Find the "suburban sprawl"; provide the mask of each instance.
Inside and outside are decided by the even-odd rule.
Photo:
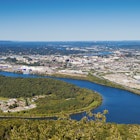
[[[120,84],[124,86],[140,90],[140,48],[137,41],[134,47],[132,47],[133,42],[62,42],[58,43],[58,42],[45,43],[41,44],[41,43],[37,45],[37,42],[35,45],[30,43],[25,44],[26,48],[23,51],[19,44],[24,44],[24,43],[15,44],[11,42],[12,46],[9,45],[9,41],[7,44],[2,42],[0,47],[2,51],[0,55],[0,70],[4,71],[24,73],[25,74],[37,74],[50,75],[63,74],[73,76],[80,76],[86,77],[89,73],[102,79],[106,79],[113,82]],[[51,53],[54,52],[56,53]]]

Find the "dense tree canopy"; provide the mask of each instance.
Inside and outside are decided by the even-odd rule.
[[[91,109],[97,107],[101,102],[101,97],[96,93],[90,90],[80,88],[71,84],[66,83],[61,81],[47,78],[13,78],[0,76],[0,97],[15,98],[19,98],[21,97],[30,100],[37,95],[45,95],[44,98],[40,98],[34,102],[37,106],[37,107],[31,110],[26,111],[19,113],[18,111],[17,115],[24,115],[31,114],[32,116],[36,116],[37,114],[40,116],[43,114],[51,115],[53,113],[59,113],[62,111],[66,111],[71,113],[76,112],[83,111],[87,109]],[[9,115],[11,114],[10,112]]]
[[[139,140],[140,138],[140,126],[138,125],[130,125],[116,124],[106,123],[104,119],[105,118],[104,114],[100,113],[96,114],[95,115],[95,120],[88,120],[88,118],[84,118],[80,121],[78,121],[62,118],[59,120],[20,120],[16,119],[6,120],[0,120],[1,127],[0,128],[0,139],[3,140],[55,140],[128,140]]]
[[[3,97],[13,98],[26,97],[31,97],[37,95],[44,95],[53,94],[60,95],[60,97],[61,99],[63,95],[63,98],[70,98],[74,97],[74,96],[82,91],[81,89],[73,85],[60,81],[52,79],[46,78],[12,78],[8,77],[0,76],[0,96]]]

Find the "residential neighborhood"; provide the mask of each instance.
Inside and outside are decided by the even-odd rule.
[[[85,76],[91,73],[96,76],[98,76],[109,80],[132,88],[140,89],[140,52],[133,49],[119,49],[117,50],[111,50],[109,54],[107,55],[92,55],[82,54],[74,55],[76,54],[62,55],[17,55],[13,54],[7,55],[1,55],[0,58],[0,70],[4,71],[15,72],[26,74],[42,74],[47,75],[62,74],[76,76]],[[90,53],[91,49],[87,48],[87,51],[85,47],[84,50],[85,52]],[[72,50],[75,49],[79,49],[77,48],[71,48]],[[97,52],[97,47],[96,50]]]

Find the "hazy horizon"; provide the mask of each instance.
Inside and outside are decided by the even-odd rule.
[[[0,42],[140,42],[140,40],[52,40],[54,41],[49,40],[45,41],[46,40],[39,41],[41,40],[0,40]]]

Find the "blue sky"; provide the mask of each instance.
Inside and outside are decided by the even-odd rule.
[[[111,40],[140,40],[140,0],[0,0],[0,40],[7,40],[30,41],[78,41]]]

